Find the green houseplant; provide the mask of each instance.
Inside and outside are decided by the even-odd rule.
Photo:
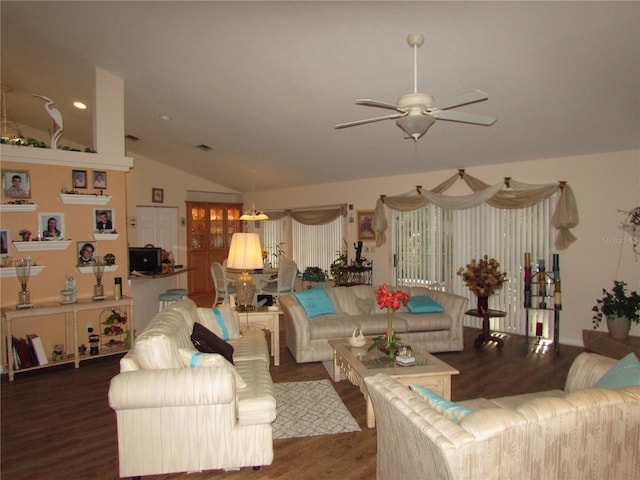
[[[603,319],[606,318],[609,330],[612,337],[617,338],[626,338],[632,322],[640,325],[640,295],[635,291],[631,292],[627,295],[626,288],[627,284],[622,281],[614,281],[614,286],[611,292],[603,289],[603,296],[596,300],[596,304],[592,309],[595,313],[592,322],[595,330],[599,327]],[[613,325],[614,321],[623,323],[622,332],[618,333]]]

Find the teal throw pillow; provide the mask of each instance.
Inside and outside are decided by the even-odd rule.
[[[435,393],[429,389],[421,385],[414,384],[410,384],[409,388],[420,396],[435,409],[454,423],[458,423],[465,416],[473,412],[471,409],[462,406],[448,400]]]
[[[304,310],[308,318],[312,318],[318,316],[337,313],[336,312],[335,308],[325,288],[320,287],[316,288],[294,292],[294,295]]]
[[[620,360],[597,381],[593,386],[599,388],[615,389],[628,386],[640,385],[640,363],[634,353],[632,352]]]
[[[430,297],[425,295],[426,296],[412,296],[407,304],[407,308],[409,312],[414,313],[438,313],[443,312],[443,307]]]

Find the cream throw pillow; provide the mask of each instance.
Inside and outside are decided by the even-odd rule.
[[[181,348],[179,351],[181,359],[186,367],[194,368],[199,367],[217,367],[230,369],[235,378],[236,388],[239,389],[246,388],[247,384],[242,378],[234,366],[225,359],[222,355],[213,353],[204,353],[189,349]]]

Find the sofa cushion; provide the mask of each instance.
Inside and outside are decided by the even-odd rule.
[[[640,385],[640,363],[634,353],[632,352],[620,360],[597,381],[593,386],[597,388],[602,388],[615,389],[627,386]]]
[[[190,338],[193,327],[184,317],[182,313],[172,308],[168,308],[155,315],[143,331],[136,339],[134,345],[134,350],[137,361],[142,369],[182,368],[182,363],[179,354],[179,348],[191,347],[192,343]]]
[[[322,339],[334,339],[351,337],[355,328],[359,327],[358,323],[350,316],[345,313],[337,313],[337,314],[321,316],[309,319],[308,323],[309,337],[311,340]]]
[[[442,306],[429,296],[425,295],[412,296],[407,304],[407,310],[410,312],[415,314],[420,313],[438,313],[443,312]]]
[[[371,313],[375,305],[375,301],[373,299],[369,298],[356,298],[355,301],[358,308],[360,312],[361,313],[366,315]]]
[[[473,413],[470,409],[450,401],[440,396],[424,386],[416,384],[410,384],[409,388],[420,396],[436,410],[453,422],[457,423],[468,414]]]
[[[296,292],[295,291],[294,295],[304,310],[308,318],[311,318],[323,315],[331,314],[335,314],[336,312],[335,308],[325,288],[320,287]]]
[[[238,408],[238,421],[239,425],[246,425],[269,424],[275,420],[276,416],[276,406],[275,391],[268,367],[262,360],[247,360],[249,361],[240,362],[235,366],[238,372],[247,384],[247,388],[237,390]]]
[[[225,359],[222,355],[215,353],[206,353],[200,352],[195,349],[191,349],[181,348],[180,351],[181,358],[185,367],[195,368],[198,367],[213,367],[228,368],[233,373],[237,389],[246,388],[247,384],[242,378],[234,366]]]
[[[254,329],[250,330],[245,330],[241,336],[237,339],[228,341],[234,348],[233,356],[234,360],[234,365],[237,367],[240,362],[251,360],[261,360],[268,366],[270,362],[270,356],[267,343],[265,337],[265,331],[260,329]]]
[[[409,312],[396,312],[394,322],[406,321],[406,332],[421,332],[443,330],[451,330],[453,322],[451,317],[444,312],[437,313],[413,314]]]
[[[192,342],[198,351],[205,353],[218,353],[222,355],[231,363],[233,363],[233,354],[234,348],[205,327],[199,323],[195,323],[191,337]]]
[[[238,317],[229,304],[210,308],[206,308],[202,307],[197,309],[198,317],[201,324],[221,338],[226,341],[240,338],[239,323]]]

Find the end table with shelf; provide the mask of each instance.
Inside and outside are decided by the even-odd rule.
[[[502,349],[504,343],[502,339],[491,334],[490,327],[490,318],[506,317],[506,312],[504,311],[489,309],[484,310],[476,309],[466,310],[465,314],[477,318],[482,318],[483,322],[482,327],[482,331],[474,342],[474,347],[479,348],[486,343],[493,342],[497,343],[497,349]]]
[[[271,335],[271,354],[274,358],[274,366],[280,366],[280,351],[279,347],[280,339],[279,330],[280,326],[279,319],[283,312],[281,309],[277,310],[269,310],[265,307],[260,309],[248,311],[237,311],[240,323],[240,332],[244,331],[248,329],[257,328],[269,331]]]

